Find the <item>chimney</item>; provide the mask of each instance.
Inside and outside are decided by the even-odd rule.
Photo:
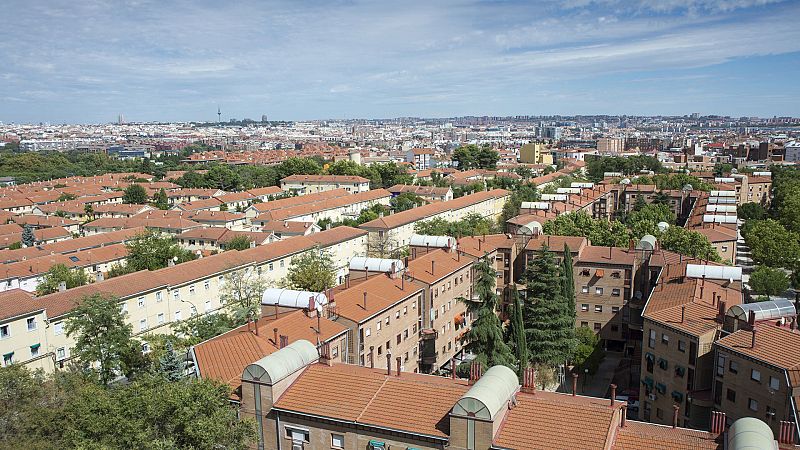
[[[95,274],[96,282],[99,282],[104,280],[104,276],[102,272],[100,271],[99,271]]]
[[[58,286],[58,290],[59,292],[63,292],[67,290],[66,282],[62,281],[63,282],[59,282]]]
[[[522,391],[528,393],[535,393],[535,369],[532,367],[526,367],[523,372],[523,378]]]
[[[396,357],[396,375],[399,377],[401,374],[401,357],[397,356],[399,357]]]
[[[757,330],[754,326],[752,329],[751,346],[751,348],[754,348],[756,344],[756,336]]]
[[[751,310],[749,313],[748,318],[748,324],[752,329],[755,325],[755,312]]]
[[[624,428],[626,424],[626,420],[627,404],[626,402],[621,408],[620,427]]]
[[[348,288],[350,287],[350,274],[346,274],[345,277],[345,287]]]
[[[673,412],[672,429],[677,428],[678,424],[679,411],[680,407],[676,404],[674,405],[673,406]]]
[[[370,368],[374,369],[374,346],[370,346],[369,359],[370,364]]]
[[[391,353],[387,352],[386,356],[387,364],[387,371],[386,375],[389,376],[391,375]]]
[[[252,241],[250,241],[249,246],[250,248],[254,248],[256,247],[256,243],[253,239]]]
[[[273,328],[273,340],[275,344],[275,345],[279,345],[279,341],[278,328]]]
[[[573,373],[571,374],[572,382],[572,395],[573,397],[576,396],[577,386],[578,375],[577,373]]]
[[[307,310],[307,315],[309,318],[313,318],[317,315],[316,304],[315,300],[313,296],[309,296],[309,302]]]
[[[279,336],[280,343],[279,348],[283,348],[287,346],[288,344],[288,336],[284,335],[280,335],[282,336]]]
[[[778,444],[795,445],[795,423],[788,421],[781,421],[780,426],[778,440]]]
[[[629,250],[632,251],[635,249],[635,244],[633,239],[630,239],[629,242]]]
[[[680,323],[684,323],[685,319],[685,310],[686,308],[684,304],[682,307],[681,305],[681,319]]]
[[[367,266],[365,266],[365,280],[367,280],[369,275],[369,267]]]
[[[364,291],[363,294],[363,305],[362,305],[364,310],[367,310],[367,291]]]
[[[711,423],[710,432],[714,434],[723,434],[725,427],[726,415],[724,412],[716,411],[712,411]]]
[[[613,407],[615,402],[617,385],[616,384],[612,384],[610,385],[611,391],[611,395],[610,406]]]
[[[396,274],[396,263],[394,262],[391,263],[390,272],[390,278],[395,278]]]
[[[469,384],[471,385],[478,381],[482,375],[482,365],[477,361],[472,361],[470,368],[470,373]]]
[[[433,259],[431,262],[431,275],[435,275],[435,262]]]
[[[722,301],[718,301],[720,302],[717,302],[718,310],[718,314],[720,322],[724,322],[724,317],[726,313],[726,302]]]

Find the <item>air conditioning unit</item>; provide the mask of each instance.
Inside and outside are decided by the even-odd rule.
[[[648,399],[651,401],[655,401],[657,398],[655,394],[653,393],[652,393],[648,395]]]

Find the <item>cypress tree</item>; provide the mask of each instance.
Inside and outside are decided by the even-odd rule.
[[[175,352],[171,341],[167,341],[166,345],[165,352],[161,357],[159,361],[159,373],[166,379],[173,382],[180,380],[183,376],[183,363]]]
[[[574,329],[574,315],[564,294],[564,284],[560,266],[556,264],[553,255],[545,246],[533,261],[529,263],[525,273],[527,300],[523,312],[523,318],[530,359],[534,362],[553,366],[563,363],[573,352],[576,343]]]
[[[517,361],[518,375],[521,379],[525,369],[528,365],[528,348],[525,336],[525,332],[523,316],[523,307],[517,290],[514,286],[510,286],[513,303],[512,317],[510,326],[511,330],[510,343],[514,350]]]
[[[22,238],[21,237],[22,244],[26,247],[31,247],[35,245],[35,238],[32,227],[30,225],[26,224],[23,229]]]
[[[467,306],[467,311],[477,317],[473,322],[471,329],[465,334],[464,339],[467,343],[465,347],[469,352],[475,355],[477,360],[489,367],[496,365],[505,365],[513,369],[515,358],[508,345],[504,342],[502,324],[497,314],[498,297],[495,291],[496,278],[494,269],[485,256],[475,264],[474,289],[478,296],[477,300],[461,298],[460,300]]]
[[[574,280],[573,262],[569,246],[565,242],[564,249],[564,257],[561,266],[563,281],[563,295],[569,303],[571,316],[572,314],[573,320],[576,316],[576,312]]]

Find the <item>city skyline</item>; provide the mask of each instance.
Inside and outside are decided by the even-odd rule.
[[[0,44],[0,117],[0,122],[107,123],[122,113],[128,121],[216,121],[218,104],[225,119],[268,116],[271,120],[540,115],[685,115],[690,113],[767,117],[800,115],[796,103],[800,90],[792,78],[800,66],[800,31],[790,18],[800,17],[800,3],[763,0],[715,1],[623,2],[611,1],[529,2],[455,1],[399,5],[346,2],[335,3],[239,2],[224,7],[204,2],[96,2],[76,4],[45,2],[29,5],[13,1],[6,5],[8,38]]]

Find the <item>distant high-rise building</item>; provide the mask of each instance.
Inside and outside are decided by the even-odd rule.
[[[268,116],[265,114],[261,116],[261,122],[268,122]]]

